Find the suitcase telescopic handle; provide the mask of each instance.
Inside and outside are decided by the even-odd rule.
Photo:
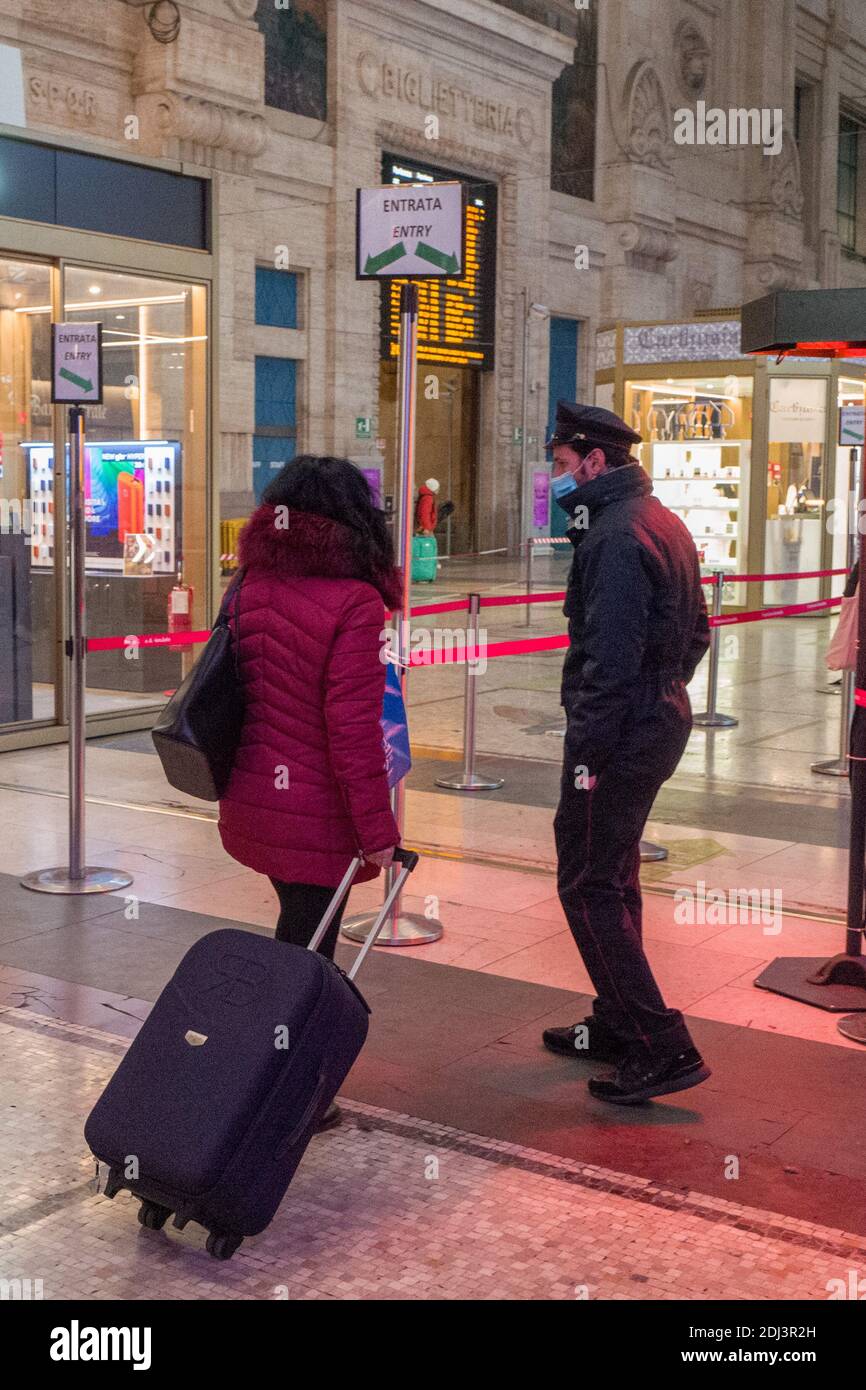
[[[323,917],[308,945],[309,950],[316,951],[321,943],[344,897],[351,887],[355,877],[363,861],[359,855],[353,858],[333,896]],[[372,939],[378,936],[391,905],[401,890],[410,873],[414,871],[419,859],[419,853],[396,847],[394,851],[393,862],[402,866],[401,871],[394,882],[371,932]],[[352,979],[362,963],[369,947],[366,942],[349,975]]]

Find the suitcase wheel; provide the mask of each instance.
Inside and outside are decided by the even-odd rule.
[[[124,1183],[121,1171],[113,1168],[108,1173],[103,1190],[106,1197],[112,1199],[123,1188]]]
[[[161,1230],[172,1213],[170,1209],[150,1200],[143,1200],[138,1210],[138,1220],[141,1225],[149,1229]]]
[[[241,1244],[243,1237],[231,1235],[226,1233],[212,1232],[208,1235],[206,1246],[207,1251],[215,1258],[221,1260],[229,1260]]]

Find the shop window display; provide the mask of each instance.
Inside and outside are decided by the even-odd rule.
[[[752,379],[734,374],[726,379],[670,378],[627,383],[626,390],[626,418],[645,440],[637,451],[661,501],[682,517],[694,538],[703,572],[737,572],[744,547],[752,425]]]
[[[770,381],[766,527],[765,534],[765,571],[769,573],[811,572],[822,568],[825,509],[824,471],[828,383],[825,378],[775,377]],[[769,604],[810,601],[819,597],[819,580],[771,581],[764,585],[764,601]]]

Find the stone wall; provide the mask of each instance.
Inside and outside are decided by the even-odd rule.
[[[255,23],[256,0],[182,0],[178,42],[161,46],[149,35],[141,10],[118,0],[64,0],[61,22],[56,0],[0,0],[0,42],[22,48],[28,129],[106,152],[181,162],[189,172],[210,171],[215,181],[219,351],[217,483],[229,513],[250,502],[254,360],[260,352],[299,360],[299,446],[362,457],[369,447],[354,440],[354,418],[378,412],[378,289],[354,278],[354,196],[357,185],[378,183],[383,149],[499,183],[496,369],[483,380],[478,466],[482,548],[515,538],[518,507],[514,434],[523,393],[522,295],[582,321],[579,392],[592,399],[595,329],[615,319],[674,319],[733,305],[777,287],[866,286],[866,263],[841,254],[834,211],[839,100],[862,107],[866,83],[866,6],[856,0],[622,0],[600,5],[595,200],[591,203],[549,191],[550,89],[572,52],[567,37],[491,0],[329,0],[328,114],[321,122],[265,107],[263,42]],[[784,118],[782,149],[772,158],[755,149],[675,145],[674,112],[698,103],[781,108]],[[254,323],[255,264],[285,265],[302,275],[299,329],[262,329]],[[530,432],[540,434],[546,412],[547,324],[530,319]],[[803,160],[792,137],[795,75],[812,89]],[[438,118],[436,137],[429,139],[429,115]]]

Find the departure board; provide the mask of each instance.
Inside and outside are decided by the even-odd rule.
[[[464,271],[462,277],[417,280],[419,302],[418,361],[490,370],[494,362],[496,225],[496,186],[461,178],[466,187],[466,235]],[[399,357],[400,299],[404,278],[397,278],[382,284],[382,356],[388,360]],[[459,174],[387,156],[383,168],[384,183],[420,185],[460,178]]]

